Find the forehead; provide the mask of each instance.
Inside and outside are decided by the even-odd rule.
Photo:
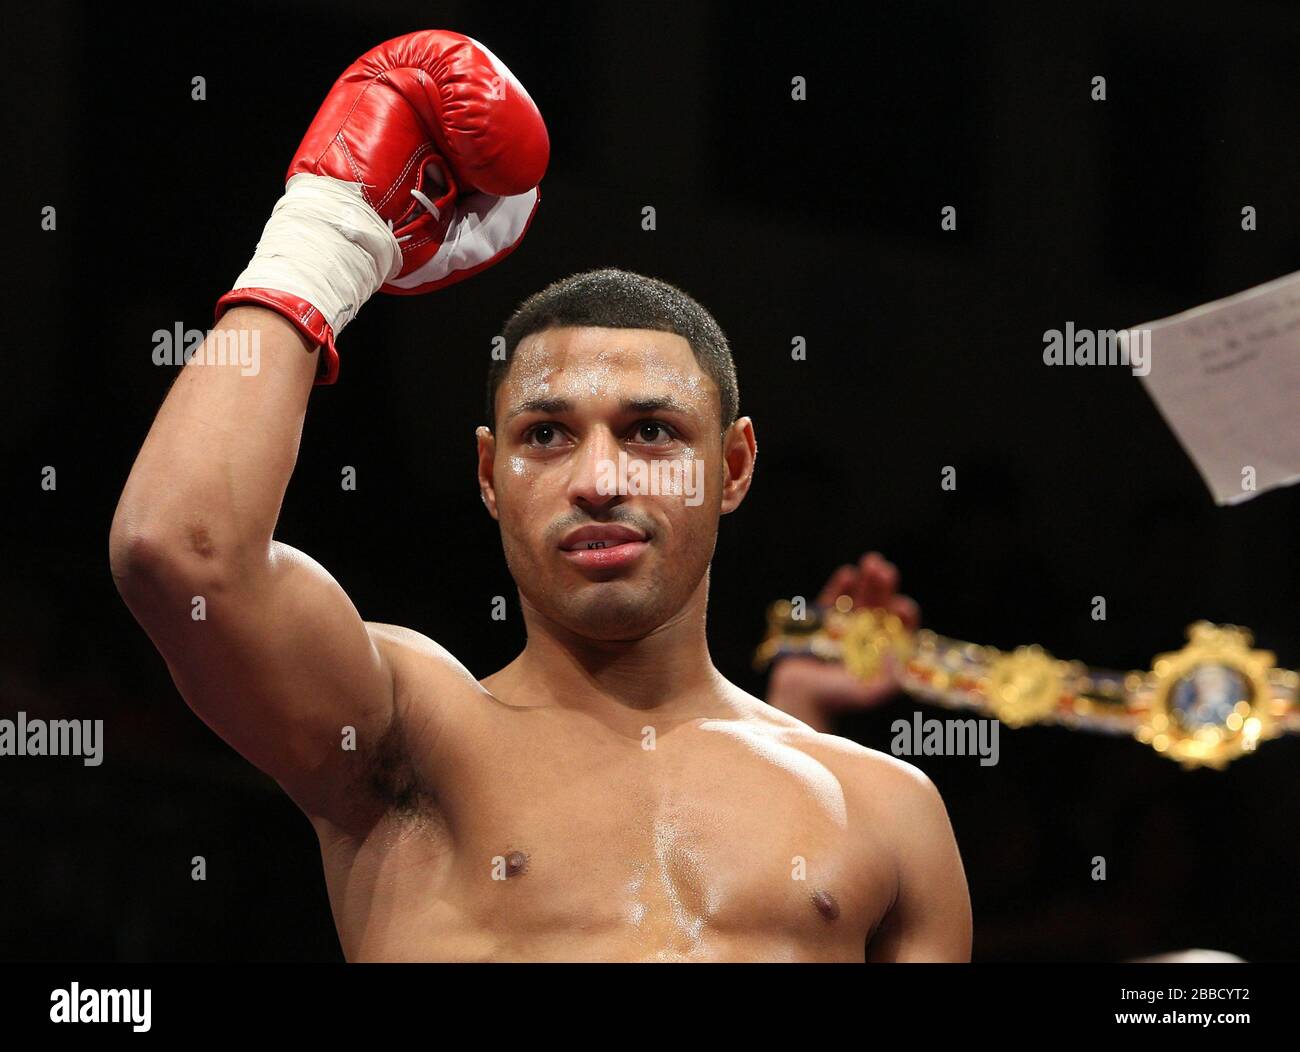
[[[531,334],[518,343],[501,389],[505,407],[515,401],[540,397],[595,398],[616,394],[671,395],[684,402],[706,404],[713,396],[713,382],[699,365],[687,339],[675,334],[656,330],[585,327],[558,327]]]

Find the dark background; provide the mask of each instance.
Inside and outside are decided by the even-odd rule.
[[[1046,368],[1040,361],[1044,328],[1134,326],[1300,269],[1296,115],[1300,110],[1300,8],[1288,3],[1226,3],[1217,14],[1173,4],[972,5],[916,2],[835,12],[816,8],[370,2],[129,7],[48,3],[6,17],[3,461],[7,475],[0,636],[0,715],[105,719],[106,762],[92,769],[73,758],[0,758],[0,956],[9,959],[340,959],[313,832],[288,799],[193,717],[112,586],[106,540],[117,495],[174,371],[150,363],[154,329],[208,327],[213,303],[248,261],[301,135],[335,76],[372,44],[418,28],[456,28],[485,42],[526,85],[547,120],[554,148],[538,217],[522,248],[497,269],[432,297],[376,299],[342,337],[340,383],[315,393],[277,536],[323,561],[368,619],[409,625],[438,639],[481,677],[505,664],[523,644],[517,600],[474,480],[474,442],[491,339],[514,304],[549,280],[597,265],[618,265],[678,283],[712,310],[730,337],[760,447],[756,483],[742,509],[724,520],[713,571],[710,642],[722,673],[760,696],[766,685],[748,664],[771,598],[814,593],[835,566],[875,547],[895,561],[931,628],[1004,647],[1029,642],[1106,667],[1143,668],[1198,618],[1249,625],[1285,667],[1300,667],[1300,488],[1219,509],[1135,378],[1124,368]],[[1225,772],[1186,772],[1137,743],[1051,729],[1003,733],[1000,764],[917,758],[944,793],[971,881],[977,960],[1113,959],[1204,945],[1259,960],[1297,957],[1297,740],[1272,741]],[[887,750],[890,721],[913,711],[902,698],[841,728],[862,742]],[[505,625],[488,617],[496,594],[512,602]],[[943,205],[958,206],[958,232],[940,232]],[[958,467],[957,492],[939,490],[941,466]],[[1109,101],[1090,101],[1092,76],[1107,76]],[[208,858],[208,881],[190,881],[192,855]],[[341,466],[357,467],[358,491],[340,491]],[[39,230],[45,204],[58,207],[58,232]],[[790,101],[794,75],[808,77],[809,101]],[[1258,208],[1259,230],[1240,230],[1242,205]],[[1109,620],[1090,620],[1091,596],[1107,597]],[[58,468],[57,492],[39,489],[44,464]],[[1106,856],[1109,880],[1090,880],[1092,856]],[[658,231],[640,229],[642,206],[658,209]],[[793,336],[807,337],[808,361],[790,360]],[[194,75],[207,77],[207,101],[190,101]]]

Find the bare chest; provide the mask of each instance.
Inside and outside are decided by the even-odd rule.
[[[437,819],[421,834],[382,838],[374,845],[375,863],[403,874],[395,897],[415,912],[450,919],[493,941],[504,956],[562,933],[592,946],[618,946],[608,954],[640,959],[710,957],[712,947],[744,939],[805,958],[822,950],[859,956],[865,940],[893,901],[893,864],[831,769],[808,754],[729,725],[693,725],[630,739],[555,730],[542,720],[500,733],[490,750],[470,741],[438,771],[418,772],[436,789]],[[422,852],[438,864],[420,865]]]

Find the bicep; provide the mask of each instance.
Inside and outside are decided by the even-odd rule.
[[[170,610],[153,603],[146,626],[166,660],[178,689],[194,712],[225,741],[280,784],[300,807],[312,814],[337,815],[355,796],[348,789],[363,772],[369,744],[381,740],[394,717],[394,676],[390,665],[340,584],[313,559],[286,545],[274,542],[264,568],[234,580],[216,577],[195,588],[206,593],[187,596],[171,588],[163,598]]]
[[[898,962],[969,962],[971,949],[972,923],[968,886],[955,837],[943,801],[933,783],[914,767],[908,791],[900,794],[896,837],[897,891],[894,905],[871,939],[867,951],[867,961]]]

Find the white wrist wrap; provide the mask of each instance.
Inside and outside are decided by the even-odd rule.
[[[231,288],[262,288],[286,292],[317,307],[336,337],[380,286],[398,274],[402,265],[401,247],[385,222],[362,198],[360,184],[303,172],[290,178],[265,227],[252,259]]]

